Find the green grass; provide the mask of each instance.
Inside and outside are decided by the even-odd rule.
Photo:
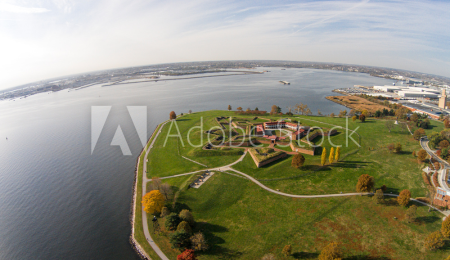
[[[387,200],[387,205],[377,205],[367,196],[357,196],[338,198],[308,199],[293,199],[269,193],[247,180],[222,173],[217,173],[198,189],[189,189],[181,193],[178,199],[178,209],[187,208],[192,211],[197,222],[194,231],[202,230],[211,245],[210,250],[200,254],[199,259],[259,259],[265,254],[270,252],[276,255],[278,259],[316,259],[322,248],[328,243],[334,241],[342,242],[346,257],[365,256],[387,257],[391,259],[444,259],[448,253],[447,249],[434,252],[424,252],[421,242],[427,234],[440,228],[440,214],[436,212],[427,213],[427,208],[419,205],[418,213],[419,221],[413,224],[407,224],[403,220],[406,209],[397,205],[394,200]],[[173,260],[180,251],[169,248],[167,233],[158,235],[155,239],[169,257]],[[288,244],[292,245],[293,257],[281,256],[281,249]]]
[[[304,199],[291,199],[267,192],[248,180],[223,173],[217,173],[198,189],[186,189],[193,175],[162,180],[172,186],[177,198],[173,209],[178,212],[183,208],[191,209],[197,221],[195,231],[202,230],[212,245],[210,250],[200,254],[199,259],[260,259],[265,253],[273,253],[280,259],[316,259],[324,245],[332,241],[342,242],[347,259],[364,259],[368,257],[385,257],[389,259],[443,259],[450,254],[448,246],[435,252],[424,251],[422,242],[426,235],[440,228],[442,214],[435,212],[427,212],[427,208],[419,205],[417,223],[407,224],[403,220],[406,209],[398,206],[393,199],[387,201],[387,205],[375,205],[369,197],[359,196],[336,198]],[[320,155],[315,156],[305,155],[306,165],[299,169],[291,168],[292,155],[257,169],[249,154],[244,160],[233,167],[258,179],[266,186],[288,193],[297,194],[326,194],[344,192],[354,192],[358,177],[364,173],[374,176],[377,186],[386,185],[389,192],[398,193],[403,189],[409,189],[414,197],[424,196],[426,191],[421,175],[421,165],[417,163],[411,152],[420,150],[420,144],[407,132],[401,132],[399,126],[389,133],[382,120],[367,119],[366,123],[354,122],[349,119],[349,129],[356,129],[361,138],[361,149],[350,140],[347,147],[345,129],[338,129],[338,133],[330,138],[332,143],[343,146],[341,150],[341,161],[332,165],[320,166]],[[184,116],[177,120],[185,147],[175,138],[168,138],[167,145],[162,147],[170,124],[165,126],[149,157],[149,176],[165,176],[205,169],[199,165],[183,159],[181,155],[187,156],[196,149],[187,145],[186,133],[190,127],[198,125],[200,117],[204,116],[204,131],[217,124],[213,117],[222,116],[233,116],[234,112],[222,111],[208,111]],[[335,125],[346,126],[345,119],[340,118],[295,116],[294,118],[307,125],[331,129]],[[237,160],[240,156],[211,156],[190,158],[211,167],[222,166]],[[174,259],[179,252],[170,248],[166,232],[153,237],[170,259]],[[398,154],[389,153],[385,145],[399,141],[403,147],[403,152]],[[280,252],[285,244],[293,245],[293,257],[283,257]],[[329,153],[331,146],[328,137],[312,140],[316,144],[321,144]],[[200,144],[200,130],[192,130],[192,143]],[[443,130],[442,122],[432,121],[433,129],[426,132]],[[359,141],[359,135],[353,135],[354,139]],[[266,116],[274,120],[280,117]]]

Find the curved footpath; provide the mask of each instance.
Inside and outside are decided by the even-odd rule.
[[[249,175],[234,169],[230,167],[243,160],[247,153],[247,148],[243,155],[239,159],[232,163],[227,165],[213,168],[205,169],[197,171],[179,174],[171,176],[161,177],[161,179],[173,178],[193,174],[207,170],[212,171],[220,171],[218,172],[232,171],[248,179],[260,187],[269,192],[286,197],[299,198],[316,198],[335,197],[354,196],[371,195],[374,193],[344,193],[334,194],[312,195],[299,195],[284,193],[270,188],[264,185],[254,178]],[[147,183],[152,180],[147,178],[147,168],[148,156],[150,151],[162,130],[162,129],[168,121],[162,123],[159,129],[145,153],[143,167],[143,171],[142,194],[146,194],[146,189]],[[142,209],[142,219],[145,237],[150,245],[162,260],[169,260],[167,257],[156,244],[151,237],[148,227],[147,216],[146,212]],[[450,212],[444,212],[431,205],[415,199],[410,199],[410,200],[432,208],[446,216],[448,216]],[[423,143],[421,139],[421,145],[431,156],[436,157],[436,156],[426,144],[427,143]],[[384,193],[385,196],[397,197],[400,195]],[[137,172],[139,169],[139,162],[137,166]],[[447,163],[443,165],[447,167]],[[134,229],[134,223],[133,225],[133,231]],[[150,258],[146,254],[146,257]]]

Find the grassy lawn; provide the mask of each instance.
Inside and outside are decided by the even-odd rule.
[[[304,199],[292,199],[269,193],[248,180],[223,173],[217,173],[198,189],[186,189],[193,175],[162,180],[172,186],[177,198],[173,210],[177,212],[184,208],[190,209],[198,222],[193,230],[203,232],[212,246],[208,251],[201,253],[199,259],[260,259],[265,253],[273,253],[280,259],[316,259],[322,248],[331,241],[342,241],[346,259],[365,259],[369,257],[387,259],[443,259],[450,254],[449,247],[433,252],[424,251],[422,242],[426,235],[440,228],[442,216],[436,212],[427,212],[427,208],[419,205],[417,223],[409,224],[403,221],[406,209],[396,205],[395,199],[387,200],[386,205],[375,205],[369,197],[359,196],[336,198]],[[324,166],[320,166],[320,155],[313,156],[305,155],[305,165],[299,169],[291,168],[292,155],[257,169],[249,154],[233,167],[256,178],[268,187],[292,194],[326,194],[344,192],[354,192],[358,177],[364,173],[374,176],[377,188],[384,184],[389,188],[387,192],[398,193],[404,189],[409,189],[414,197],[425,196],[426,189],[421,176],[421,166],[411,152],[420,150],[420,144],[406,131],[402,132],[398,126],[389,133],[383,120],[367,119],[366,123],[354,122],[350,119],[347,126],[351,129],[359,128],[352,137],[361,144],[360,149],[350,138],[346,144],[346,129],[339,129],[337,134],[329,138],[316,138],[313,142],[322,146],[329,152],[333,144],[342,145],[340,162]],[[222,156],[188,157],[196,148],[189,145],[186,137],[190,127],[199,126],[202,116],[204,126],[202,130],[194,128],[190,134],[192,144],[203,144],[207,142],[206,130],[218,125],[214,118],[222,116],[233,116],[235,112],[223,111],[208,111],[183,116],[177,120],[184,146],[178,138],[168,137],[166,147],[164,143],[171,124],[166,124],[149,156],[148,177],[165,176],[205,169],[205,167],[182,158],[182,155],[211,167],[222,166],[238,160],[238,155]],[[311,126],[331,128],[335,125],[346,127],[346,120],[341,118],[295,116],[291,118]],[[152,237],[170,259],[174,259],[180,251],[171,249],[166,231]],[[402,144],[403,152],[397,154],[389,152],[385,145],[397,142]],[[292,244],[293,256],[285,257],[280,254],[286,244]],[[426,132],[443,130],[443,124],[432,120],[432,128]],[[174,125],[169,134],[178,133]],[[278,116],[265,116],[276,121]],[[161,226],[164,226],[164,219],[160,219]]]
[[[265,253],[273,253],[280,259],[317,259],[321,249],[330,241],[339,241],[343,243],[346,259],[364,259],[368,256],[389,259],[443,259],[449,254],[449,250],[439,250],[431,253],[423,250],[422,241],[427,234],[440,228],[441,216],[438,212],[427,212],[427,208],[419,205],[417,223],[409,224],[403,221],[406,209],[397,205],[395,200],[386,200],[386,205],[377,205],[367,196],[355,196],[343,198],[305,199],[292,199],[269,193],[247,180],[223,173],[217,173],[198,189],[189,189],[181,193],[177,203],[177,209],[186,208],[192,211],[197,222],[194,230],[203,232],[211,245],[210,250],[200,254],[199,259],[260,259]],[[154,236],[155,240],[171,260],[175,258],[179,251],[170,248],[167,232]],[[294,256],[286,257],[281,255],[282,248],[288,244],[292,245]],[[162,226],[165,219],[159,219]]]

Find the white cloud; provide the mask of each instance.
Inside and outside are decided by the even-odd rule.
[[[49,11],[48,9],[35,7],[25,7],[11,4],[5,3],[0,3],[0,12],[20,13],[30,13],[28,14],[35,13],[44,13]]]

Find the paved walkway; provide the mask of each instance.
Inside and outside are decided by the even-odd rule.
[[[142,218],[144,234],[149,244],[153,249],[158,256],[163,260],[169,260],[169,259],[161,250],[153,240],[151,236],[149,231],[147,218],[147,214],[142,208]],[[154,137],[153,140],[148,148],[145,152],[143,167],[143,175],[142,190],[142,194],[145,195],[146,193],[147,184],[148,180],[147,175],[147,158],[150,151],[158,137],[161,132],[162,129],[167,122],[166,122],[164,123],[163,123]]]
[[[190,161],[205,167],[209,167],[208,166],[193,160],[188,158],[184,156],[180,156],[183,158]]]

